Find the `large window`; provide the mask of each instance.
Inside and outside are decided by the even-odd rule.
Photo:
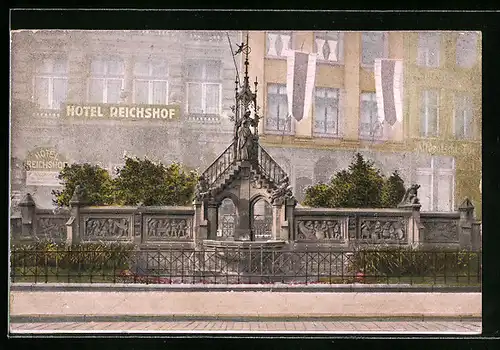
[[[456,46],[456,64],[460,67],[467,68],[471,68],[476,64],[477,56],[477,49],[478,37],[477,33],[473,32],[462,32],[458,34]]]
[[[454,198],[455,172],[454,159],[451,157],[428,157],[417,160],[416,165],[416,182],[421,186],[417,193],[420,200],[422,211],[450,211],[454,210]]]
[[[34,91],[34,95],[35,101],[41,109],[59,109],[62,103],[66,102],[68,87],[68,63],[66,57],[49,57],[39,60],[35,66]]]
[[[286,58],[289,52],[292,48],[292,32],[281,31],[277,32],[266,32],[266,56],[273,58]]]
[[[339,32],[328,32],[315,32],[315,37],[314,48],[317,55],[317,60],[320,62],[329,62],[338,63],[343,61],[343,33]]]
[[[314,134],[335,136],[339,134],[338,126],[339,127],[339,89],[325,88],[316,88],[315,93],[315,107]]]
[[[361,62],[363,66],[373,66],[375,59],[384,58],[386,57],[386,34],[383,32],[362,32],[362,53]]]
[[[441,39],[441,33],[419,33],[418,44],[417,59],[417,63],[419,66],[430,67],[439,67],[440,63]]]
[[[154,59],[150,60],[139,60],[135,62],[134,69],[133,97],[134,103],[141,104],[154,104],[163,105],[168,104],[168,68],[166,60]]]
[[[188,93],[187,108],[189,114],[202,114],[219,115],[221,106],[221,62],[217,60],[190,60],[187,64],[187,89]]]
[[[383,135],[383,130],[382,125],[379,120],[377,103],[376,96],[376,92],[361,92],[360,111],[360,125],[359,132],[361,138],[381,138]]]
[[[288,104],[287,93],[285,84],[268,84],[267,91],[267,114],[265,120],[265,124],[266,130],[270,131],[291,132],[291,119],[288,113]]]
[[[456,93],[454,101],[454,129],[456,138],[467,139],[472,138],[473,134],[473,123],[472,102],[472,98],[471,94],[465,93]]]
[[[423,90],[421,94],[420,123],[420,132],[421,136],[426,137],[436,137],[438,134],[439,122],[438,124],[439,112],[439,94],[437,90]]]
[[[98,103],[117,103],[121,101],[122,92],[124,81],[124,63],[122,59],[118,57],[100,58],[91,59],[91,76],[89,80],[89,102]]]

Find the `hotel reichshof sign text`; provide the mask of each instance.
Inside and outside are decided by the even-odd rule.
[[[62,104],[62,112],[66,118],[83,118],[116,119],[139,120],[150,119],[171,120],[180,118],[180,105],[134,105],[112,104],[68,104]]]
[[[29,153],[24,163],[24,166],[26,170],[26,186],[61,186],[58,177],[60,170],[62,170],[67,162],[66,158],[55,150],[54,148],[46,147],[38,147]]]

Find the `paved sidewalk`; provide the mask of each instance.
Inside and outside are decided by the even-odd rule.
[[[252,292],[79,292],[44,292],[10,291],[10,316],[55,317],[110,316],[119,318],[120,316],[163,317],[226,317],[277,317],[286,319],[301,317],[348,317],[383,318],[408,317],[423,320],[434,317],[481,318],[481,293],[336,293]]]
[[[216,321],[142,322],[118,322],[58,322],[46,323],[42,322],[28,323],[11,323],[10,328],[12,334],[21,335],[35,334],[82,333],[104,334],[109,333],[212,333],[232,333],[301,334],[307,333],[316,334],[410,334],[481,334],[481,322],[475,321],[347,321],[296,321],[274,322],[250,322]]]

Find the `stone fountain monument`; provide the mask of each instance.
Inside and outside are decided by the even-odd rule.
[[[251,244],[270,245],[284,243],[294,238],[289,237],[293,223],[293,210],[297,202],[294,197],[289,182],[289,178],[285,172],[259,143],[258,127],[261,118],[258,113],[259,109],[257,105],[257,84],[255,80],[253,92],[249,82],[248,70],[249,62],[248,58],[250,50],[248,43],[239,45],[239,51],[245,55],[245,71],[242,85],[236,78],[234,114],[231,119],[234,123],[234,135],[233,140],[223,153],[203,172],[199,179],[194,203],[195,209],[195,219],[198,223],[196,235],[197,243],[210,244],[245,246]],[[221,225],[218,221],[218,215],[222,202],[228,198],[233,202],[236,212],[231,240],[222,240],[218,238],[217,232]],[[272,214],[268,221],[270,235],[264,240],[258,238],[256,226],[255,203],[264,200],[267,206],[272,206]]]

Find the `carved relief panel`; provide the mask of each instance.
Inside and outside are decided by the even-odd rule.
[[[44,238],[56,240],[65,240],[67,231],[66,226],[67,218],[55,217],[37,217],[37,225],[36,236],[40,238]]]
[[[310,240],[333,241],[345,241],[347,238],[347,218],[317,218],[311,217],[309,218],[301,218],[296,221],[296,231],[298,240]]]
[[[422,220],[424,240],[428,242],[457,242],[459,241],[457,220],[451,220],[447,221],[443,220]]]
[[[193,225],[191,216],[144,216],[144,226],[146,240],[158,241],[169,240],[188,240],[192,239],[192,229]]]
[[[407,241],[407,221],[403,218],[360,218],[359,223],[359,235],[358,239],[378,243],[401,243]]]
[[[133,230],[133,220],[128,216],[117,217],[115,216],[93,216],[83,217],[83,238],[86,240],[127,240],[131,238]]]

